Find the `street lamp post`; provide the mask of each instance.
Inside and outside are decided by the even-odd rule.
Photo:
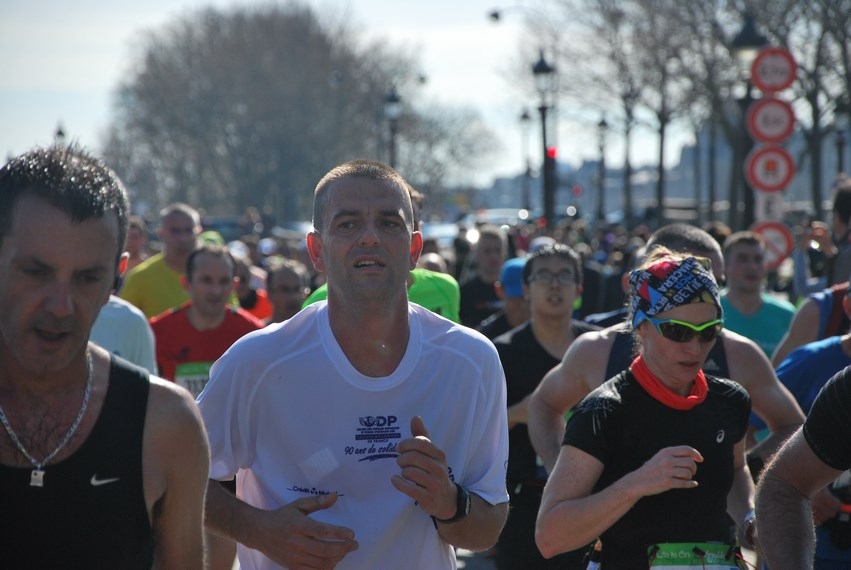
[[[603,224],[606,218],[605,211],[605,178],[606,174],[605,153],[605,139],[608,128],[608,124],[603,116],[598,124],[599,148],[598,182],[599,186],[597,223]]]
[[[840,174],[845,172],[844,164],[846,141],[846,132],[851,121],[851,102],[845,95],[837,101],[834,113],[834,126],[836,137],[837,165],[837,173]]]
[[[548,227],[553,229],[555,221],[555,192],[556,184],[555,153],[550,148],[548,143],[547,120],[547,113],[550,108],[550,102],[554,89],[554,80],[555,68],[544,59],[543,49],[538,60],[532,67],[532,70],[540,100],[539,110],[541,118],[543,159],[542,164],[542,198],[544,218]]]
[[[742,187],[744,207],[741,223],[741,227],[750,227],[755,219],[755,203],[754,190],[750,185],[745,174],[745,162],[748,155],[754,147],[754,141],[748,131],[746,123],[747,112],[754,100],[752,92],[751,67],[760,50],[768,44],[767,38],[759,33],[752,13],[748,10],[744,15],[743,27],[732,42],[732,48],[738,64],[741,76],[745,79],[745,94],[739,101],[741,111],[740,134],[736,164],[739,184],[734,184],[733,188]],[[738,218],[738,197],[731,196],[730,205],[731,226],[735,229],[739,229]]]
[[[524,108],[520,116],[521,132],[522,139],[521,144],[521,151],[525,167],[522,183],[522,207],[528,211],[532,210],[531,201],[531,181],[532,173],[531,162],[529,157],[528,138],[531,119],[528,109]]]
[[[395,169],[397,160],[397,145],[398,123],[401,112],[401,98],[398,93],[395,86],[392,86],[385,96],[384,101],[384,113],[389,125],[389,165]]]

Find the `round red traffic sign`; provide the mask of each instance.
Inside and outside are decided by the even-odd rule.
[[[750,230],[762,236],[766,245],[766,253],[764,261],[764,266],[769,270],[776,269],[792,252],[794,248],[794,243],[792,234],[788,227],[781,222],[773,221],[765,221],[754,225]]]
[[[768,192],[775,192],[784,190],[794,177],[795,171],[793,158],[785,148],[774,145],[764,145],[756,147],[748,156],[745,165],[745,175],[750,185],[755,189]]]
[[[746,120],[749,133],[755,140],[765,143],[780,143],[788,139],[794,130],[795,122],[795,115],[790,103],[772,96],[768,96],[754,102],[748,109]]]
[[[793,56],[789,50],[779,47],[768,47],[761,50],[753,62],[751,70],[751,78],[754,85],[765,93],[773,93],[790,87],[796,78],[797,66]]]

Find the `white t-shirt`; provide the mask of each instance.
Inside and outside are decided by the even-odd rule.
[[[353,368],[331,333],[325,301],[306,308],[289,320],[250,334],[236,342],[212,368],[211,379],[198,401],[209,436],[212,456],[211,479],[237,478],[237,493],[243,500],[262,509],[274,509],[303,497],[338,492],[339,499],[333,507],[310,514],[313,519],[353,529],[360,547],[343,559],[337,568],[455,568],[454,549],[440,538],[429,516],[391,484],[391,475],[399,474],[395,449],[401,440],[411,437],[410,418],[420,414],[433,442],[445,452],[452,479],[491,504],[506,502],[505,473],[508,452],[505,383],[502,368],[495,348],[484,336],[409,303],[410,338],[405,356],[391,376],[376,378],[366,377]],[[280,568],[259,553],[239,545],[239,561],[244,570]]]
[[[94,323],[89,336],[91,341],[132,363],[146,369],[153,374],[158,374],[155,356],[155,340],[153,332],[144,313],[133,305],[116,296],[111,295],[106,305],[103,306]]]

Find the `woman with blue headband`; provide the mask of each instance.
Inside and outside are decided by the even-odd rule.
[[[654,251],[641,268],[630,273],[631,324],[641,352],[628,368],[596,389],[578,405],[567,426],[559,457],[545,489],[536,527],[536,542],[545,557],[584,546],[600,538],[602,569],[693,568],[724,570],[740,568],[741,560],[736,541],[737,522],[747,535],[753,523],[753,486],[745,462],[745,436],[750,408],[749,395],[735,382],[705,375],[701,369],[724,324],[717,285],[705,259],[679,256],[661,248]]]

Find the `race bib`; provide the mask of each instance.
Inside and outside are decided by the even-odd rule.
[[[690,570],[697,568],[708,570],[742,570],[743,568],[736,557],[737,549],[725,544],[713,543],[661,543],[648,548],[648,559],[650,568],[661,568],[667,570]]]
[[[190,363],[177,364],[175,372],[175,383],[186,389],[196,398],[198,397],[209,379],[209,372],[213,362],[194,362]]]

